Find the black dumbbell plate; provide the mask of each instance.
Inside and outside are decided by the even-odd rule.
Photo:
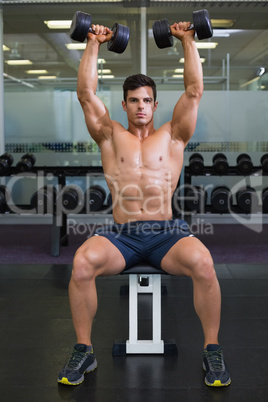
[[[70,31],[70,37],[74,40],[81,42],[84,42],[87,36],[88,31],[91,26],[91,15],[78,11],[77,11],[74,16],[71,24]]]
[[[158,20],[153,23],[153,33],[156,44],[160,49],[173,46],[173,38],[170,31],[170,25],[168,19],[164,19]]]
[[[210,17],[208,11],[205,9],[201,10],[197,10],[193,12],[193,24],[199,40],[205,39],[209,38],[213,36],[213,29],[211,23]]]
[[[112,28],[113,33],[113,37],[107,44],[107,49],[116,53],[120,54],[124,52],[128,44],[129,40],[129,28],[126,26],[117,23],[116,22]]]

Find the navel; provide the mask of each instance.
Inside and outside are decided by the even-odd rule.
[[[163,157],[161,155],[159,158],[159,161],[162,161]]]
[[[123,163],[124,162],[124,158],[122,156],[121,158],[121,162]]]

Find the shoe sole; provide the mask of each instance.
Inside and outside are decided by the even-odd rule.
[[[227,386],[231,384],[231,379],[229,379],[229,381],[225,383],[223,383],[219,380],[215,380],[214,383],[211,383],[207,382],[207,381],[205,377],[205,381],[204,381],[207,386],[214,387],[222,387]],[[205,372],[206,370],[204,363],[203,362],[203,368]]]
[[[89,373],[93,371],[97,368],[97,361],[95,358],[95,361],[88,367],[84,373],[78,380],[74,382],[70,382],[66,377],[63,377],[60,381],[58,378],[58,383],[60,383],[66,385],[73,385],[73,386],[81,384],[84,380],[84,375],[85,373]]]

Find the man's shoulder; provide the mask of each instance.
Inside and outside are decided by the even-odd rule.
[[[111,120],[113,128],[113,130],[117,130],[122,131],[122,130],[127,131],[123,125],[119,122],[114,120]]]

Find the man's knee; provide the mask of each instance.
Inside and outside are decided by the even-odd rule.
[[[193,259],[192,274],[193,278],[197,279],[198,280],[204,280],[210,282],[215,280],[216,278],[216,273],[214,267],[213,259],[208,251],[202,251],[198,250],[194,252]]]
[[[98,270],[104,263],[104,253],[99,252],[98,250],[91,249],[85,248],[80,247],[77,251],[74,257],[73,264],[72,278],[76,281],[93,280],[97,275]]]

